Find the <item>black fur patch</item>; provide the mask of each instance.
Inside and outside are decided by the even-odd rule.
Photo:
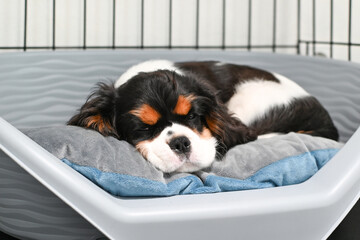
[[[249,124],[249,127],[255,129],[258,135],[274,132],[286,133],[291,132],[297,132],[306,133],[315,136],[320,136],[336,140],[339,138],[338,132],[331,119],[328,113],[316,98],[311,96],[300,98],[295,99],[285,106],[283,105],[274,107],[268,111],[265,115]]]
[[[219,65],[219,62],[213,61],[208,61],[204,62],[186,62],[176,63],[175,66],[191,74],[195,75],[196,78],[203,82],[211,86],[221,102],[226,103],[234,95],[235,91],[235,86],[246,81],[257,79],[262,79],[266,81],[270,81],[279,82],[279,81],[274,75],[269,72],[259,69],[247,66],[231,64],[223,64]]]
[[[88,98],[86,102],[74,116],[69,120],[67,124],[70,125],[81,126],[81,127],[93,129],[99,132],[105,136],[111,136],[118,137],[115,127],[114,122],[115,113],[114,112],[114,107],[116,96],[116,90],[113,84],[98,83],[96,88]]]

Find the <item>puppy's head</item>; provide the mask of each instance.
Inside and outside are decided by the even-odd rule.
[[[228,114],[225,107],[220,104],[210,88],[194,79],[165,70],[160,70],[155,72],[141,73],[132,78],[118,88],[100,83],[98,90],[93,93],[82,107],[79,113],[70,120],[68,124],[94,129],[106,136],[113,136],[126,141],[133,145],[146,159],[163,172],[192,172],[209,166],[215,160],[217,152],[223,153],[233,145],[246,142],[254,139],[253,135],[246,126]]]

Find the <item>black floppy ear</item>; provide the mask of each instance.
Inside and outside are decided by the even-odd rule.
[[[81,108],[78,113],[69,120],[67,124],[70,125],[78,126],[95,130],[99,132],[105,136],[113,136],[118,137],[114,126],[114,107],[116,95],[116,90],[113,84],[108,85],[104,83],[98,83],[97,89],[89,96],[85,104]]]
[[[257,139],[256,132],[249,128],[238,119],[232,116],[227,112],[227,108],[222,104],[218,104],[212,108],[206,116],[206,122],[210,130],[215,137],[220,141],[220,145],[224,145],[221,147],[225,147],[225,149],[220,149],[220,153],[224,153],[232,147],[239,144],[243,144]]]
[[[243,144],[257,139],[257,135],[255,131],[244,124],[237,118],[228,113],[227,107],[219,100],[218,93],[209,87],[202,87],[197,96],[202,96],[195,99],[197,100],[202,107],[205,118],[206,123],[213,136],[215,136],[219,143],[218,152],[223,154],[232,147],[239,144]]]

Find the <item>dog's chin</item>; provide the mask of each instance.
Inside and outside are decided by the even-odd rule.
[[[153,152],[149,151],[146,157],[147,160],[160,170],[166,173],[177,172],[194,172],[210,166],[214,162],[216,152],[215,148],[211,148],[207,149],[207,153],[204,152],[192,151],[188,157],[187,156],[174,154],[172,150],[166,149],[166,145],[162,152],[158,153],[159,152]]]
[[[175,172],[194,172],[210,166],[216,158],[216,148],[217,142],[214,137],[209,137],[205,139],[200,137],[190,129],[185,127],[181,127],[181,134],[183,134],[188,137],[191,143],[191,151],[186,154],[176,154],[167,144],[169,140],[167,135],[168,129],[166,129],[156,138],[152,140],[149,140],[138,143],[136,147],[143,156],[158,169],[166,173]],[[180,128],[180,127],[175,128],[173,127],[170,131],[174,131]]]
[[[195,172],[207,167],[210,166],[213,161],[211,161],[211,163],[207,165],[204,165],[200,166],[191,162],[185,162],[180,168],[176,169],[176,172]]]

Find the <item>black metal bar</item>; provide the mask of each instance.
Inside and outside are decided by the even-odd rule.
[[[299,56],[300,52],[300,48],[301,34],[301,5],[300,0],[298,0],[297,3],[297,53]]]
[[[200,8],[200,4],[199,0],[196,0],[196,32],[195,47],[197,50],[199,47],[199,18],[200,12],[199,14]]]
[[[56,38],[55,39],[56,35],[56,25],[55,27],[56,21],[56,0],[53,0],[53,6],[52,11],[53,9],[52,18],[53,18],[52,25],[52,50],[55,50]]]
[[[83,48],[85,51],[86,47],[86,13],[87,11],[86,0],[84,0],[84,7],[83,11],[84,17],[83,22],[84,20],[83,27]]]
[[[330,3],[330,58],[333,58],[333,21],[334,11],[333,4],[333,0],[331,0]]]
[[[75,49],[73,48],[80,49],[84,47],[80,45],[78,46],[56,46],[56,49]],[[27,49],[52,49],[51,45],[47,46],[27,46]],[[230,48],[232,49],[239,48],[244,49],[248,48],[248,45],[227,45],[226,48]],[[0,49],[8,50],[13,49],[17,50],[19,49],[23,49],[23,46],[16,47],[12,46],[11,47],[7,46],[0,46]],[[252,48],[272,49],[272,45],[252,45]],[[114,47],[118,49],[135,48],[142,48],[138,45],[130,46],[125,46],[120,45]],[[192,45],[187,46],[181,45],[173,45],[172,48],[180,48],[193,49],[196,47]],[[221,46],[215,45],[209,45],[205,46],[203,45],[198,47],[201,48],[221,49]],[[290,48],[297,49],[297,45],[277,45],[276,48]],[[111,46],[85,46],[88,48],[103,48],[110,49],[113,47]],[[350,44],[347,42],[333,42],[333,45],[347,46]],[[302,39],[300,42],[302,44],[309,45],[313,43],[312,39],[307,41]],[[316,44],[323,45],[329,45],[330,43],[326,41],[315,41]],[[167,48],[168,45],[158,46],[147,46],[144,48]],[[351,43],[350,45],[353,47],[360,47],[360,43]]]
[[[220,48],[225,49],[226,47],[226,0],[223,0],[222,3],[222,47]]]
[[[360,43],[355,43],[343,42],[339,42],[333,41],[332,44],[334,45],[349,46],[347,45],[358,47],[360,46]],[[330,45],[330,42],[326,41],[315,41],[316,44],[326,44]],[[314,43],[314,41],[301,40],[300,42],[303,43]]]
[[[251,45],[251,29],[252,21],[251,23],[252,13],[252,1],[250,0],[248,2],[248,48],[247,46],[248,51],[250,51],[252,46]]]
[[[144,47],[144,0],[141,0],[141,39],[140,48],[143,49]]]
[[[172,12],[173,4],[172,0],[169,0],[169,33],[168,40],[169,44],[168,48],[171,49],[172,47]]]
[[[277,2],[276,0],[273,0],[273,34],[272,32],[273,36],[272,42],[273,44],[272,51],[275,52],[276,50],[276,16],[277,18],[276,14]]]
[[[113,9],[112,16],[112,48],[115,49],[115,42],[116,26],[116,0],[113,0],[113,4],[112,4]]]
[[[27,0],[25,0],[24,5],[25,3],[24,8],[24,34],[23,47],[23,51],[26,51],[27,49],[27,7],[28,9],[27,4]]]
[[[349,0],[349,15],[348,32],[348,60],[351,61],[351,36],[352,28],[351,30],[352,26],[352,0]]]
[[[312,44],[313,42],[312,47],[312,48],[313,56],[317,55],[316,54],[316,42],[315,44],[316,40],[316,2],[317,1],[313,0],[313,13],[312,11],[313,22],[312,37],[313,39]]]
[[[84,47],[80,45],[78,46],[56,46],[56,49],[81,49]],[[138,45],[133,45],[135,46],[115,46],[115,49],[139,49],[142,47]],[[227,45],[226,48],[237,49],[247,49],[249,45]],[[87,45],[86,48],[89,49],[110,49],[114,48],[110,45],[111,46],[93,46]],[[199,46],[199,48],[204,49],[221,49],[221,46],[215,45],[201,45],[203,46]],[[254,49],[272,49],[272,45],[252,45],[253,50]],[[52,46],[27,46],[27,49],[52,49]],[[292,49],[296,49],[298,45],[277,45],[277,48]],[[194,49],[194,46],[174,45],[172,45],[172,48],[185,49]],[[144,48],[153,49],[164,49],[168,47],[169,46],[147,46]],[[0,49],[6,50],[15,49],[22,49],[24,48],[20,46],[18,47],[1,47],[0,45]],[[360,46],[360,44],[357,45]]]
[[[306,42],[306,54],[308,57],[309,53],[309,42]]]
[[[52,43],[45,46],[27,46],[28,16],[28,0],[24,0],[24,33],[23,44],[18,47],[14,47],[0,46],[2,50],[21,49],[24,51],[31,49],[49,49],[47,50],[65,49],[140,49],[144,48],[153,49],[173,48],[182,49],[246,49],[249,51],[252,49],[268,49],[274,52],[278,49],[282,48],[295,49],[299,55],[302,50],[300,47],[305,45],[306,49],[306,55],[315,54],[317,45],[324,45],[329,46],[331,59],[334,53],[334,46],[347,46],[348,50],[348,60],[351,61],[352,57],[352,47],[360,47],[360,43],[353,43],[352,34],[353,22],[352,24],[353,12],[352,14],[353,1],[349,0],[348,19],[348,39],[344,41],[334,41],[334,0],[330,0],[330,41],[320,41],[316,40],[316,0],[312,0],[312,16],[313,20],[312,37],[308,40],[301,40],[301,0],[297,0],[297,41],[296,45],[277,45],[277,39],[276,34],[278,30],[277,21],[278,11],[277,13],[278,0],[273,0],[273,10],[272,43],[267,45],[252,45],[252,19],[253,9],[252,0],[248,0],[248,37],[247,42],[243,45],[226,45],[226,23],[227,4],[226,0],[222,0],[222,36],[221,44],[215,45],[200,46],[200,0],[196,0],[196,41],[195,45],[187,46],[181,46],[173,45],[173,0],[169,0],[169,28],[168,45],[164,46],[145,46],[144,42],[145,36],[145,0],[141,0],[141,45],[127,46],[116,45],[116,0],[113,0],[112,33],[112,43],[107,46],[87,46],[87,0],[84,0],[84,7],[83,12],[84,16],[83,35],[83,45],[75,46],[56,46],[56,0],[53,0],[52,13]]]

